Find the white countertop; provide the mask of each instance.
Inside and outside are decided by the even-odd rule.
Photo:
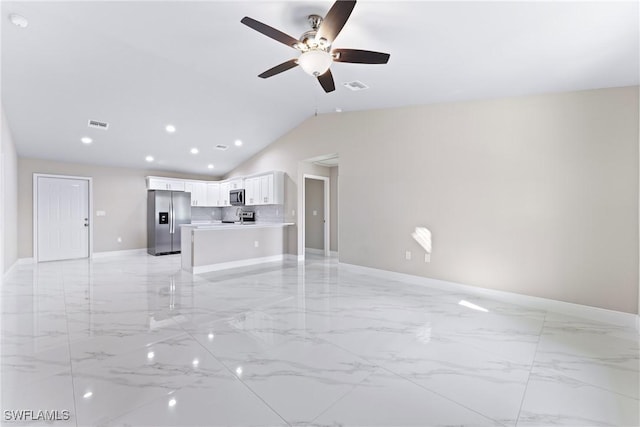
[[[184,224],[180,226],[186,228],[191,228],[197,230],[212,230],[235,229],[242,229],[265,228],[281,227],[293,225],[296,223],[279,223],[257,222],[259,223],[251,222],[247,222],[243,224],[237,223],[223,223],[219,221],[208,223],[200,223]]]

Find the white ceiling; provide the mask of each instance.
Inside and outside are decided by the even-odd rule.
[[[326,95],[316,80],[297,68],[263,81],[256,75],[297,55],[295,51],[239,23],[247,15],[298,38],[307,29],[306,16],[312,13],[325,15],[333,1],[308,1],[186,1],[160,2],[142,1],[2,2],[2,101],[19,155],[68,161],[222,175],[312,115],[345,111],[595,88],[635,85],[639,84],[639,2],[481,2],[359,1],[346,25],[332,46],[390,52],[388,65],[332,64],[337,90]],[[26,29],[15,27],[7,18],[12,12],[25,16],[30,23]],[[356,93],[341,84],[355,80],[363,81],[370,89]],[[110,122],[108,131],[87,128],[89,118]],[[174,135],[164,132],[167,123],[177,126]],[[85,146],[79,141],[89,135],[95,142]],[[213,149],[216,144],[230,145],[226,152]],[[154,166],[144,162],[147,155],[155,156]],[[239,149],[232,144],[238,138],[245,142]],[[201,152],[195,156],[188,151],[197,146]],[[209,163],[216,165],[212,172],[206,168]]]

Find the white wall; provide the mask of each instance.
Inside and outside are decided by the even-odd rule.
[[[317,116],[309,119],[229,174],[247,174],[264,170],[283,170],[288,173],[287,213],[298,205],[298,186],[302,182],[298,161],[329,153],[340,153],[339,235],[340,261],[365,266],[633,313],[638,313],[639,202],[638,197],[638,86],[483,101],[443,104]],[[415,226],[426,226],[433,232],[433,253],[429,264],[423,262],[423,252],[410,236]],[[410,262],[403,259],[406,249],[416,254]]]
[[[0,150],[0,235],[2,236],[0,244],[0,276],[10,268],[17,261],[18,247],[18,236],[17,232],[18,214],[17,202],[18,188],[17,156],[14,142],[3,109],[0,108],[1,123]]]

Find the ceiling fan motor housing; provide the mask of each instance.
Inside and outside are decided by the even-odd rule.
[[[300,38],[300,43],[296,47],[302,51],[313,50],[321,50],[328,52],[330,48],[331,44],[329,41],[324,38],[316,39],[317,33],[319,26],[323,23],[323,18],[318,15],[308,15],[308,21],[312,29],[302,34]]]

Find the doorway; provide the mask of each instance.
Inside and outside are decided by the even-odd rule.
[[[304,220],[303,246],[305,252],[319,254],[328,257],[330,254],[330,177],[308,175],[304,174],[303,201],[303,216]]]
[[[92,183],[92,178],[52,175],[34,174],[34,198],[33,202],[34,210],[34,260],[38,262],[70,259],[87,258],[91,256],[92,226],[90,219]]]

